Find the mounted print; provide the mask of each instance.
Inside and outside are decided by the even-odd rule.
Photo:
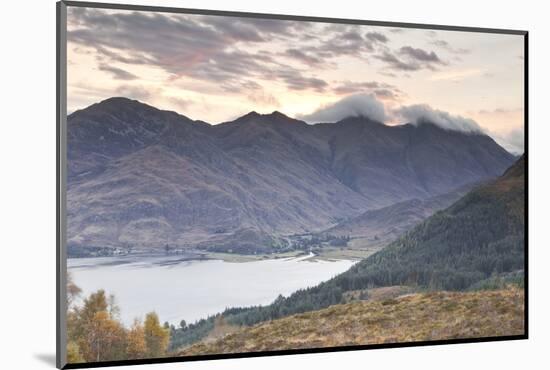
[[[58,368],[68,368],[149,363],[527,338],[527,88],[527,32],[523,31],[107,4],[58,2]]]

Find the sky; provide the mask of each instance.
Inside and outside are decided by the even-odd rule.
[[[523,35],[512,35],[294,21],[235,17],[68,7],[67,36],[68,113],[114,96],[122,96],[138,100],[161,109],[173,110],[190,118],[216,124],[232,120],[249,112],[270,113],[275,110],[310,123],[333,122],[351,115],[364,115],[391,125],[428,120],[449,129],[487,133],[510,152],[523,153],[524,81]]]

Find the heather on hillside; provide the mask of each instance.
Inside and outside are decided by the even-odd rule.
[[[410,295],[379,301],[364,301],[332,306],[318,311],[314,311],[279,319],[227,334],[220,339],[194,345],[179,352],[181,356],[223,353],[239,353],[245,350],[249,352],[344,346],[389,343],[406,343],[418,341],[431,341],[447,339],[495,337],[505,335],[521,335],[524,331],[524,290],[513,287],[509,287],[503,290],[462,293],[438,292]]]

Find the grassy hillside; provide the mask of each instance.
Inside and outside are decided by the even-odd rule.
[[[228,334],[221,339],[196,344],[177,353],[177,355],[195,355],[240,352],[269,351],[276,350],[371,344],[498,336],[509,335],[520,335],[524,333],[524,290],[510,287],[504,290],[463,293],[453,292],[441,292],[407,295],[392,299],[356,302],[340,305],[335,305],[322,310],[299,314],[250,327]]]

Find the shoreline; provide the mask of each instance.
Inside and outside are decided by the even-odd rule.
[[[282,253],[266,254],[240,254],[191,250],[178,254],[169,254],[158,252],[138,252],[134,253],[103,256],[97,256],[67,257],[67,261],[75,261],[87,259],[105,259],[105,261],[112,258],[133,260],[131,259],[154,258],[164,258],[172,260],[176,263],[191,261],[196,261],[219,260],[230,263],[239,263],[254,262],[266,260],[275,260],[293,258],[307,257],[302,260],[308,262],[345,260],[358,261],[375,252],[375,250],[349,249],[342,250],[329,249],[318,251],[303,251],[299,250]]]

